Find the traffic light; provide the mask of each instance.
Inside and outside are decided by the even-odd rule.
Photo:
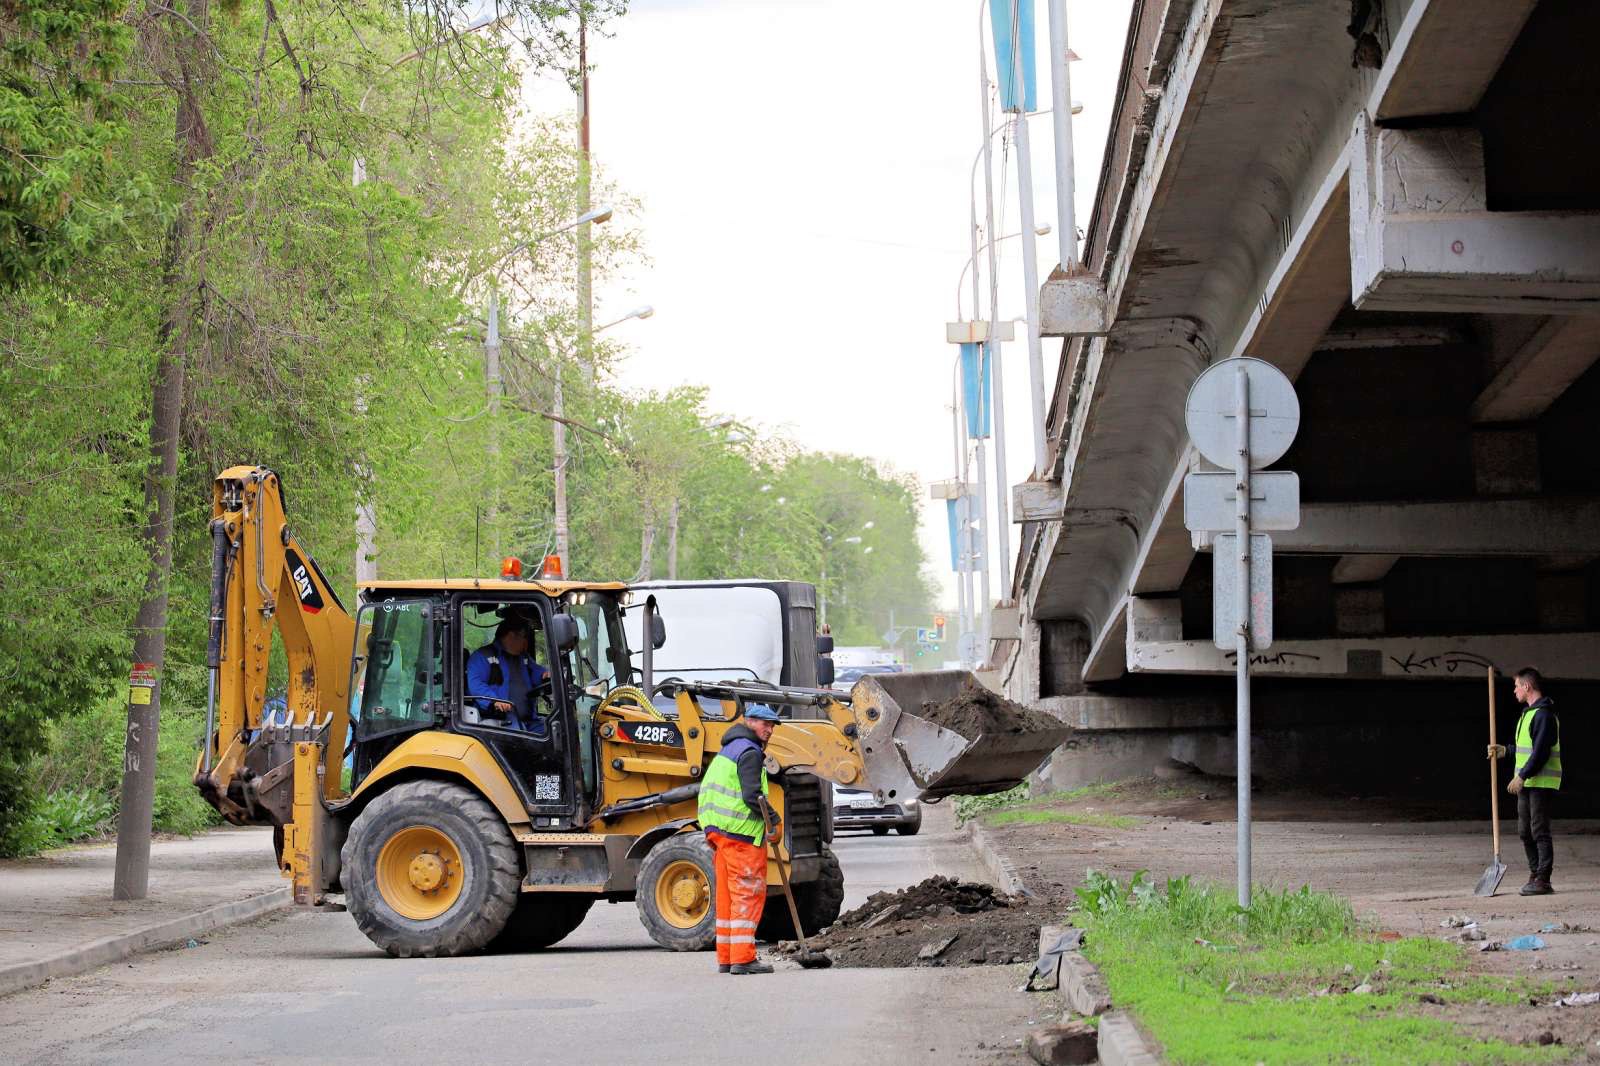
[[[934,617],[934,625],[936,631],[934,635],[936,641],[942,642],[945,637],[945,632],[946,618],[943,614],[939,614]]]

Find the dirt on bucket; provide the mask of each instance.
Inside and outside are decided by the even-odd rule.
[[[1052,716],[1011,701],[974,681],[968,679],[954,698],[941,703],[926,701],[917,713],[924,719],[973,741],[982,734],[1015,734],[1062,728],[1064,723]]]
[[[840,916],[831,928],[807,940],[813,948],[826,950],[837,966],[871,968],[951,967],[1029,962],[1037,953],[1039,927],[1050,916],[1021,898],[1002,896],[990,885],[936,876],[899,891],[874,893],[863,905]],[[781,944],[777,950],[788,955],[798,950],[797,943]]]

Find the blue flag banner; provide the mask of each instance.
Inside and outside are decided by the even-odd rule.
[[[1035,25],[1033,0],[990,0],[991,25],[995,48],[996,75],[1003,111],[1018,111],[1015,73],[1012,57],[1013,21],[1011,8],[1014,2],[1018,12],[1018,36],[1022,59],[1022,81],[1025,112],[1037,111]]]
[[[960,347],[963,394],[963,404],[966,415],[967,436],[972,439],[984,439],[989,437],[991,429],[990,406],[990,361],[988,344],[962,343]]]

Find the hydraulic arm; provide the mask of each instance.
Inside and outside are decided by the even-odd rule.
[[[296,896],[313,892],[317,820],[326,816],[322,802],[339,797],[340,767],[349,725],[350,661],[355,626],[313,559],[297,541],[286,518],[281,481],[271,469],[241,465],[222,472],[214,482],[213,499],[207,731],[194,779],[202,794],[234,825],[271,824],[283,831],[279,866],[294,873]],[[267,713],[269,657],[276,628],[288,666],[284,709]]]

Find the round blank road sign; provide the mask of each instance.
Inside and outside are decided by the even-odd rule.
[[[1198,451],[1208,461],[1225,469],[1234,469],[1238,450],[1236,420],[1238,375],[1242,369],[1249,379],[1248,402],[1250,411],[1249,444],[1252,470],[1267,466],[1284,456],[1296,436],[1300,417],[1299,402],[1292,383],[1276,366],[1256,358],[1227,358],[1211,365],[1197,377],[1188,395],[1185,410],[1186,428]]]

